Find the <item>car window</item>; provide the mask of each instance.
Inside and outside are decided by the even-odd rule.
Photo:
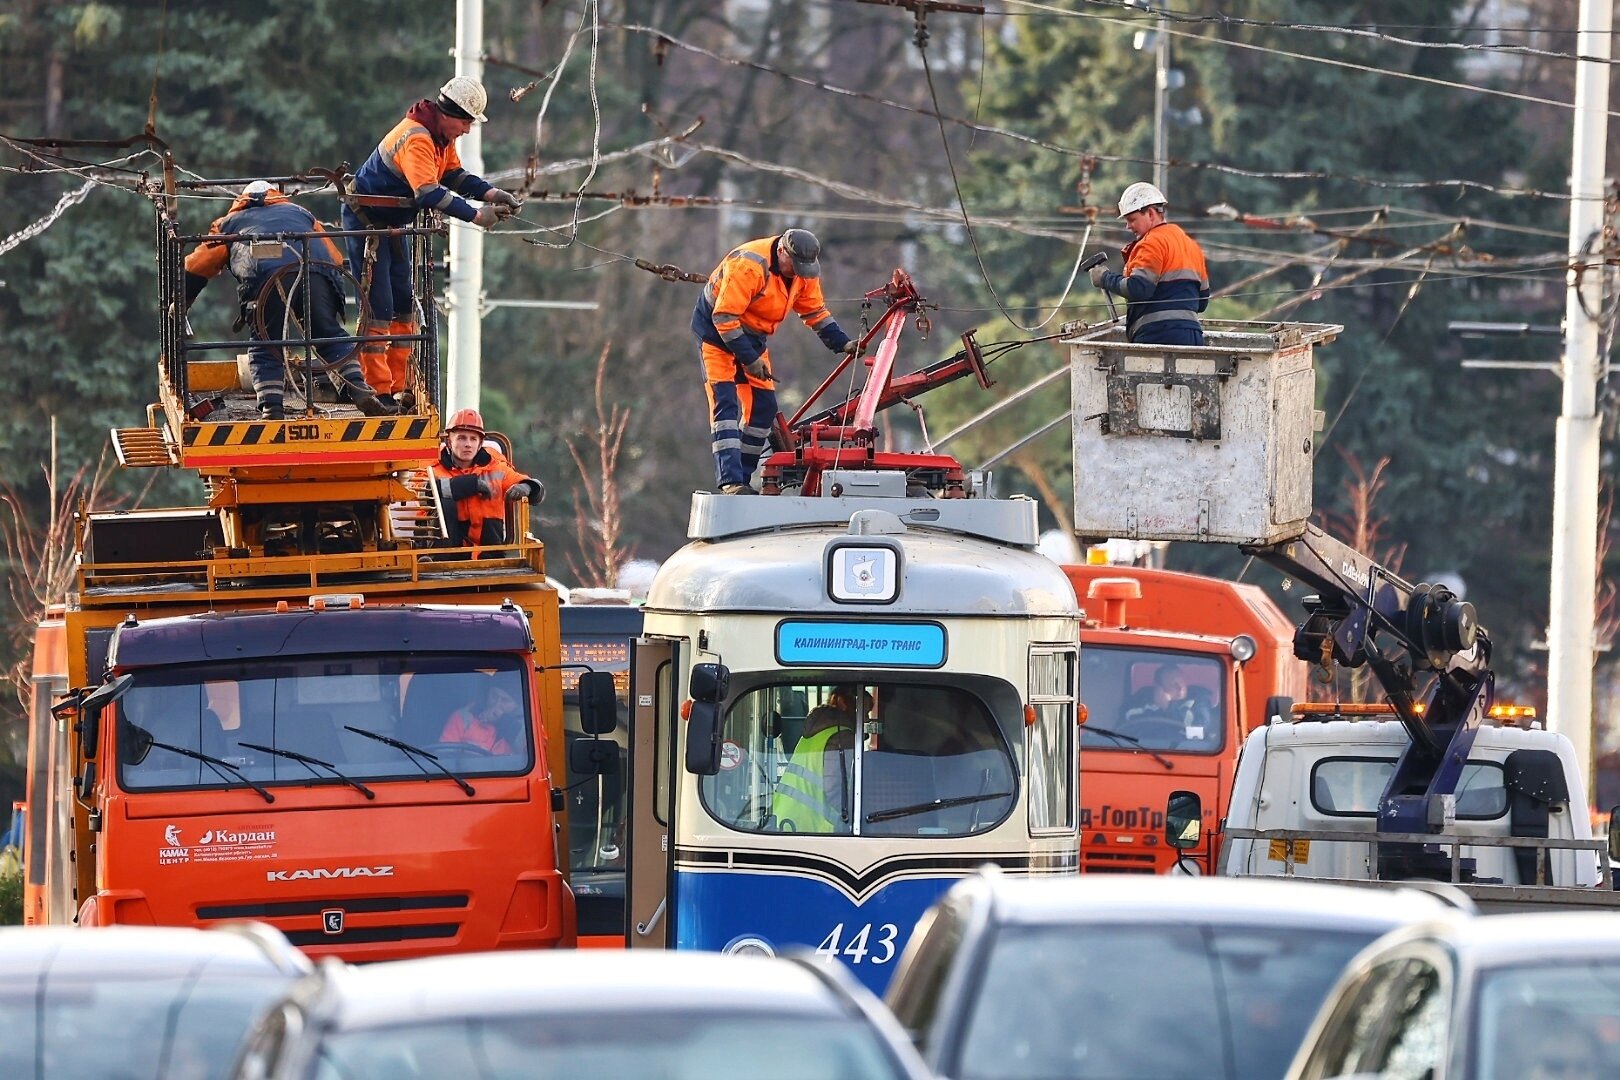
[[[468,1019],[331,1034],[324,1039],[310,1080],[442,1080],[449,1077],[475,1076],[482,1080],[530,1080],[537,1077],[619,1077],[651,1080],[902,1080],[905,1071],[876,1031],[862,1019],[742,1014],[711,1015],[698,1012],[585,1015],[557,1011],[543,1016],[526,1015]]]
[[[965,928],[971,905],[964,896],[950,896],[924,913],[903,956],[886,1000],[899,1021],[914,1037],[925,1034],[932,1027],[944,987],[963,940]]]
[[[938,1062],[943,1072],[961,1080],[1111,1080],[1152,1076],[1156,1080],[1204,1080],[1212,1074],[1263,1080],[1280,1079],[1323,998],[1348,959],[1371,939],[1371,933],[1326,932],[1315,929],[1146,924],[1113,926],[1007,927],[999,931],[962,1028],[964,1034],[956,1062]],[[1228,1068],[1212,1067],[1211,1057],[1229,1046]]]
[[[1490,971],[1481,977],[1472,1021],[1471,1059],[1477,1063],[1473,1073],[1483,1080],[1572,1080],[1620,1075],[1620,962],[1613,960],[1567,961],[1540,963]],[[1558,1038],[1547,1038],[1548,1032],[1557,1032]]]
[[[1379,964],[1365,975],[1348,1003],[1337,1013],[1333,1027],[1324,1033],[1317,1075],[1330,1077],[1366,1074],[1394,1080],[1421,1080],[1432,1075],[1443,1057],[1448,1017],[1444,992],[1445,980],[1433,964],[1422,958],[1402,957]]]
[[[1346,757],[1321,758],[1313,767],[1311,787],[1312,806],[1326,816],[1350,817],[1376,817],[1380,799],[1396,767],[1396,758]],[[1491,820],[1507,814],[1508,806],[1505,773],[1499,762],[1473,761],[1465,765],[1456,788],[1456,814],[1459,820]]]

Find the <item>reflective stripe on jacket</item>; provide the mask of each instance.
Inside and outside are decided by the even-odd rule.
[[[355,175],[353,190],[358,194],[411,198],[418,209],[432,209],[465,221],[473,221],[477,211],[459,195],[480,199],[493,187],[486,180],[463,169],[454,142],[439,144],[423,124],[407,115],[384,137]],[[413,209],[365,207],[366,216],[379,225],[406,225],[416,216]]]
[[[852,762],[854,749],[829,750],[829,743],[838,735],[851,736],[850,729],[832,726],[800,738],[790,761],[777,781],[772,808],[778,829],[785,832],[826,833],[849,831],[851,793],[843,765],[846,754]],[[836,757],[837,765],[828,774],[828,757]]]
[[[1198,244],[1178,225],[1164,221],[1127,247],[1124,275],[1110,271],[1104,275],[1103,287],[1127,298],[1127,337],[1132,342],[1152,340],[1152,332],[1145,329],[1159,324],[1199,324],[1197,313],[1207,310],[1210,288],[1204,254]]]
[[[500,545],[508,542],[505,532],[507,506],[505,495],[509,488],[532,478],[515,469],[503,455],[486,445],[475,456],[471,465],[465,468],[455,467],[447,446],[441,449],[439,460],[432,467],[433,479],[469,476],[481,476],[487,479],[492,491],[492,495],[474,495],[455,500],[456,521],[451,523],[452,539],[456,546]]]
[[[849,340],[825,305],[820,278],[784,278],[775,268],[777,236],[748,241],[730,252],[711,274],[692,315],[692,330],[702,341],[725,349],[745,364],[753,361],[766,349],[766,338],[775,332],[790,311],[799,315],[830,349],[837,351]]]
[[[282,267],[298,263],[303,241],[289,239],[271,251],[267,243],[226,243],[203,241],[185,257],[185,271],[209,280],[228,267],[238,282],[244,300],[254,299],[267,276]],[[227,213],[212,223],[208,233],[224,236],[272,236],[276,234],[324,232],[322,225],[309,210],[295,203],[279,191],[274,190],[258,195],[239,195]],[[323,236],[307,241],[309,268],[323,273],[342,284],[336,269],[342,265],[342,256],[332,239]]]

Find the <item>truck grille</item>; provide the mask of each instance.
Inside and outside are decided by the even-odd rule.
[[[1149,853],[1117,852],[1086,850],[1082,849],[1080,861],[1080,873],[1147,874],[1157,874],[1155,855]]]

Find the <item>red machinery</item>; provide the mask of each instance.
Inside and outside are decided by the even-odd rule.
[[[946,454],[878,451],[875,414],[902,401],[914,408],[912,397],[972,373],[984,389],[992,386],[981,351],[970,330],[962,335],[963,349],[946,360],[905,375],[894,375],[899,340],[907,314],[915,314],[918,332],[926,335],[929,327],[926,311],[930,307],[906,272],[896,268],[888,285],[864,294],[867,304],[881,296],[889,306],[859,341],[856,354],[845,356],[789,421],[778,415],[773,432],[774,453],[764,463],[762,493],[779,494],[790,488],[805,496],[842,495],[835,482],[827,492],[822,492],[822,474],[828,470],[884,470],[905,472],[909,491],[951,498],[968,497],[967,481],[960,462]],[[842,402],[806,419],[809,409],[857,357],[863,357],[869,371],[863,389]],[[868,355],[867,346],[881,334],[876,350]]]

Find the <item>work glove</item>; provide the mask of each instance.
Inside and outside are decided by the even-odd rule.
[[[441,494],[447,494],[452,501],[475,497],[490,497],[494,495],[494,490],[487,476],[481,475],[464,475],[439,480]]]
[[[536,505],[543,501],[544,495],[544,486],[539,480],[529,479],[515,484],[508,488],[505,497],[508,502],[517,502],[526,498],[531,505]]]
[[[1103,288],[1104,276],[1107,272],[1107,266],[1100,264],[1089,269],[1089,277],[1092,285],[1098,288]]]
[[[481,197],[486,204],[493,204],[504,207],[511,213],[516,213],[521,205],[521,200],[511,193],[499,188],[492,188]]]
[[[857,339],[851,339],[838,351],[842,353],[854,356],[858,352],[859,343]]]
[[[477,211],[472,223],[481,227],[489,228],[497,222],[510,214],[510,211],[494,203],[484,203]]]
[[[744,371],[752,378],[760,380],[773,381],[765,362],[761,357],[744,364]]]

